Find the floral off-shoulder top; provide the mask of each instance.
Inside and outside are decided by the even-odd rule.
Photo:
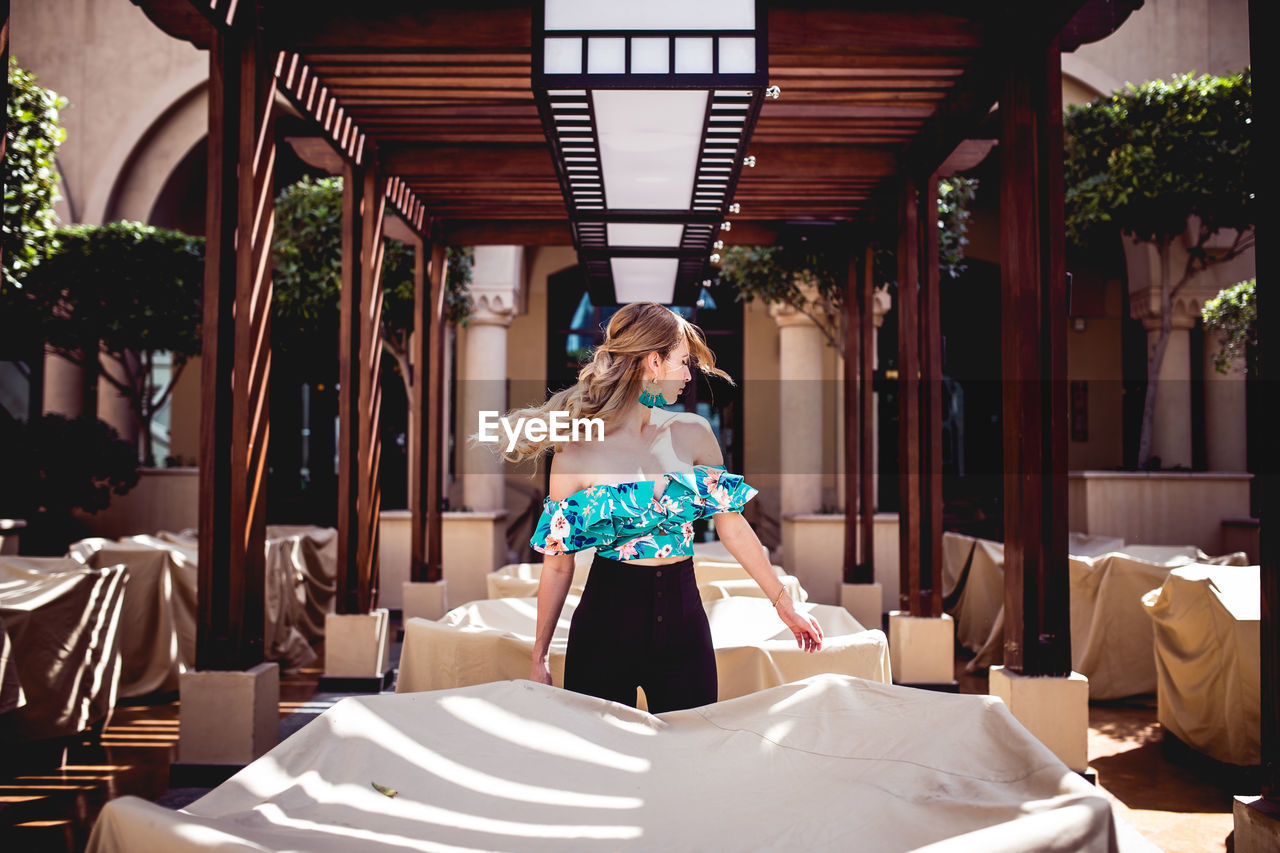
[[[534,550],[547,555],[568,554],[594,546],[602,556],[621,561],[655,557],[692,556],[693,522],[722,512],[740,512],[744,504],[759,492],[738,475],[730,473],[722,466],[698,465],[691,471],[664,474],[667,484],[659,498],[653,498],[657,481],[646,480],[614,485],[593,486],[576,492],[562,500],[544,499],[543,511],[530,543]]]

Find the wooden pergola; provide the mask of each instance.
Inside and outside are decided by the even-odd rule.
[[[376,599],[379,250],[385,208],[406,223],[418,248],[417,330],[411,358],[417,381],[410,416],[427,427],[410,434],[414,580],[440,578],[439,523],[443,245],[570,245],[572,239],[560,186],[530,87],[531,5],[503,0],[319,2],[303,0],[132,0],[164,31],[210,51],[208,230],[200,522],[200,668],[239,668],[261,660],[262,531],[269,331],[273,91],[282,93],[338,158],[345,179],[341,378],[339,608],[364,613]],[[1111,33],[1136,4],[1114,0],[1059,0],[1043,3],[810,3],[767,3],[770,77],[783,96],[763,108],[750,147],[758,165],[742,174],[735,199],[743,208],[725,242],[771,245],[783,230],[807,223],[842,223],[850,236],[846,415],[848,450],[847,582],[871,580],[871,244],[892,240],[898,257],[902,609],[920,617],[941,614],[941,369],[935,188],[937,175],[949,173],[999,102],[1002,299],[1006,667],[1028,675],[1066,675],[1071,671],[1068,603],[1066,450],[1065,365],[1066,299],[1063,242],[1060,52]],[[1264,748],[1275,789],[1276,659],[1264,657]],[[1274,556],[1264,524],[1264,638],[1277,615]]]

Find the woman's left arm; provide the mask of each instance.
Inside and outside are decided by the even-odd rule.
[[[781,581],[776,575],[765,554],[763,547],[751,526],[739,512],[724,512],[713,515],[716,532],[730,553],[756,582],[775,607],[779,616],[795,636],[799,646],[806,651],[815,652],[821,649],[823,636],[820,626],[811,616],[799,613]]]

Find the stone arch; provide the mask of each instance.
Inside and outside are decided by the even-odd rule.
[[[1070,100],[1070,94],[1073,89],[1078,93],[1087,94],[1089,100],[1100,95],[1109,94],[1123,87],[1124,82],[1107,71],[1073,53],[1064,53],[1061,58],[1064,83],[1064,100]]]
[[[84,223],[99,224],[121,218],[146,220],[170,173],[207,133],[207,67],[194,65],[157,88],[124,123],[115,136],[115,142],[105,154],[101,177],[89,191],[80,218]]]

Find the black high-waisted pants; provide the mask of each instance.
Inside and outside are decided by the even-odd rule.
[[[582,597],[571,622],[565,664],[564,688],[636,707],[636,686],[643,687],[650,714],[689,708],[716,702],[718,689],[715,656],[708,622],[695,581],[692,559],[665,565],[638,565],[596,555]]]

